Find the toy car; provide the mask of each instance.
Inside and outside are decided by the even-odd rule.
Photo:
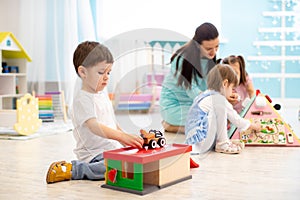
[[[144,140],[143,148],[144,147],[148,146],[148,148],[153,149],[157,147],[162,147],[166,145],[166,140],[162,132],[161,132],[157,130],[151,130],[148,132],[142,129],[140,130],[141,136]]]

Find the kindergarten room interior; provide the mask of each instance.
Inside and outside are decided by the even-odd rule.
[[[0,58],[1,62],[0,83],[0,199],[102,199],[153,199],[157,197],[161,200],[173,198],[188,199],[299,199],[300,175],[300,93],[300,0],[247,0],[243,1],[231,0],[191,0],[183,1],[175,0],[153,1],[129,0],[65,0],[61,1],[33,0],[0,0]],[[295,141],[292,145],[265,145],[247,145],[241,154],[230,155],[222,154],[212,151],[203,155],[190,155],[201,167],[189,170],[192,178],[143,196],[100,187],[105,181],[90,181],[84,180],[47,184],[45,178],[50,163],[57,160],[65,160],[70,161],[76,159],[73,150],[76,144],[72,134],[73,127],[71,119],[73,95],[80,87],[80,81],[75,72],[72,59],[74,50],[79,43],[87,40],[100,42],[110,49],[114,57],[114,62],[107,90],[120,126],[127,132],[139,134],[139,129],[164,131],[159,106],[160,93],[164,78],[170,69],[170,59],[173,53],[191,39],[197,26],[205,22],[210,22],[218,28],[220,43],[216,58],[222,58],[232,55],[241,55],[245,58],[247,71],[253,82],[255,88],[269,97],[268,106],[279,104],[281,108],[273,111],[285,124]],[[38,116],[36,120],[26,121],[24,126],[31,125],[32,132],[20,131],[18,120],[23,113],[17,109],[17,104],[27,93],[38,99]],[[184,144],[185,134],[164,132],[167,144]],[[180,173],[180,169],[171,173]]]

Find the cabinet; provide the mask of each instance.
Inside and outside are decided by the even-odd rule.
[[[27,93],[27,62],[31,62],[31,58],[27,54],[22,46],[11,32],[0,32],[0,61],[1,65],[0,68],[0,110],[10,110],[15,108],[15,100],[20,97]]]

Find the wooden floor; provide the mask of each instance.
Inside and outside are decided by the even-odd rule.
[[[45,181],[46,172],[51,162],[59,160],[65,160],[69,161],[75,158],[73,151],[75,143],[71,132],[51,136],[47,136],[24,141],[12,140],[0,140],[0,199],[123,199],[150,199],[169,200],[173,198],[180,199],[300,199],[300,147],[247,147],[241,154],[233,155],[229,155],[212,152],[202,157],[196,156],[192,157],[200,164],[200,168],[195,169],[191,169],[192,179],[177,184],[143,196],[116,191],[99,187],[105,182],[103,181],[69,181],[52,184],[47,185]],[[159,114],[156,113],[152,114],[119,114],[118,118],[122,127],[129,131],[136,131],[143,126],[157,129],[161,127]],[[168,143],[183,142],[183,134],[166,134]]]

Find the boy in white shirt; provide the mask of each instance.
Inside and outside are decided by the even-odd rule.
[[[104,90],[108,83],[113,61],[113,56],[107,47],[96,42],[87,41],[78,45],[73,56],[73,62],[76,72],[82,81],[82,87],[73,100],[73,114],[72,119],[74,127],[73,134],[77,144],[74,152],[78,159],[68,163],[65,161],[54,162],[50,166],[47,173],[46,182],[51,183],[68,180],[79,180],[83,179],[94,180],[99,180],[104,179],[105,168],[103,156],[104,151],[120,148],[124,145],[138,148],[142,148],[143,140],[139,135],[124,133],[116,122],[113,109],[107,93]]]

